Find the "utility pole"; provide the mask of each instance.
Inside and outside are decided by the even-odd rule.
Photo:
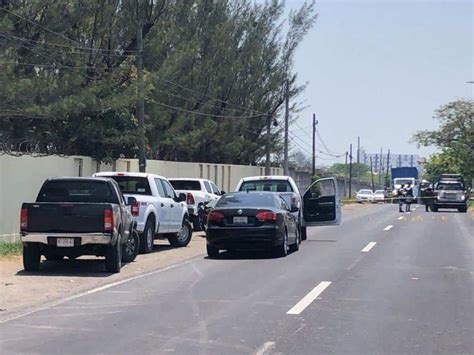
[[[289,144],[288,140],[289,128],[289,82],[287,78],[285,88],[285,125],[284,130],[285,128],[284,143],[284,175],[289,175],[288,158],[288,144]]]
[[[270,155],[271,135],[271,125],[272,115],[268,113],[267,118],[267,123],[266,142],[266,152],[265,171],[265,175],[271,175],[270,166]]]
[[[377,168],[379,173],[378,176],[378,186],[381,187],[382,168],[383,166],[383,147],[381,147],[380,152],[379,166]]]
[[[360,186],[360,136],[358,136],[357,142],[357,178]]]
[[[352,144],[350,144],[349,163],[349,199],[353,198],[352,197]]]
[[[374,180],[373,170],[372,157],[370,157],[370,161],[371,177],[372,187],[372,191],[375,191]]]
[[[390,157],[390,149],[388,149],[387,157],[386,174],[385,183],[386,187],[388,187],[390,186],[389,175]]]
[[[345,157],[345,162],[344,179],[344,197],[347,197],[347,182],[348,164],[348,153],[346,150]]]
[[[316,126],[318,123],[317,119],[316,121],[316,116],[313,112],[313,127],[312,146],[312,176],[315,176],[315,172],[316,164],[315,166],[316,160]]]
[[[146,170],[145,134],[144,111],[144,95],[143,72],[143,49],[142,26],[141,19],[139,15],[139,11],[137,7],[137,50],[138,52],[136,57],[137,71],[137,112],[139,124],[139,172],[145,172]],[[137,6],[138,8],[138,1]]]

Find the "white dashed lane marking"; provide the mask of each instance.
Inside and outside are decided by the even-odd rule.
[[[383,231],[388,231],[393,228],[393,225],[389,225],[383,229],[385,230]]]
[[[362,252],[368,252],[378,243],[374,242],[371,242],[360,251]]]
[[[324,290],[331,285],[332,282],[328,281],[322,281],[312,290],[304,297],[292,308],[286,314],[297,315],[304,311]]]

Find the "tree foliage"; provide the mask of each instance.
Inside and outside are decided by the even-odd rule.
[[[441,149],[441,153],[433,155],[426,166],[426,171],[427,177],[434,181],[442,173],[462,173],[467,182],[471,182],[474,177],[474,100],[457,100],[441,107],[435,111],[434,119],[438,120],[440,125],[438,130],[432,130],[418,131],[411,140],[423,146],[435,146]]]
[[[2,52],[0,59],[0,135],[10,142],[33,141],[45,152],[90,155],[100,160],[111,160],[120,157],[136,157],[138,137],[136,110],[137,92],[137,71],[135,65],[137,50],[137,24],[142,27],[144,42],[145,117],[148,158],[158,158],[170,160],[220,162],[243,164],[255,164],[264,156],[268,113],[277,121],[282,111],[284,82],[288,80],[293,103],[304,87],[296,83],[296,75],[292,67],[294,51],[316,20],[314,3],[305,4],[298,10],[291,13],[288,20],[288,33],[282,33],[284,2],[277,0],[257,4],[250,0],[108,0],[86,1],[27,0],[23,1],[2,1],[0,9],[0,41]],[[272,152],[278,154],[282,148],[281,125],[272,125]]]

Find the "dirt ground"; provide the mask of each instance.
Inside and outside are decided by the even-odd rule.
[[[20,311],[26,311],[31,308],[73,295],[83,291],[124,279],[146,272],[158,269],[201,255],[205,254],[205,240],[202,233],[195,233],[190,244],[184,248],[172,248],[166,240],[155,241],[154,251],[149,254],[139,255],[133,263],[125,264],[119,274],[110,274],[105,271],[103,258],[89,257],[82,257],[75,260],[53,261],[42,260],[41,271],[36,273],[30,273],[23,271],[22,256],[13,256],[0,258],[0,320],[8,318]]]

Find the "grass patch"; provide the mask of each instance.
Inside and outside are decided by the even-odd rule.
[[[20,242],[9,243],[7,242],[0,242],[0,256],[7,256],[20,255],[22,252],[22,243]]]

